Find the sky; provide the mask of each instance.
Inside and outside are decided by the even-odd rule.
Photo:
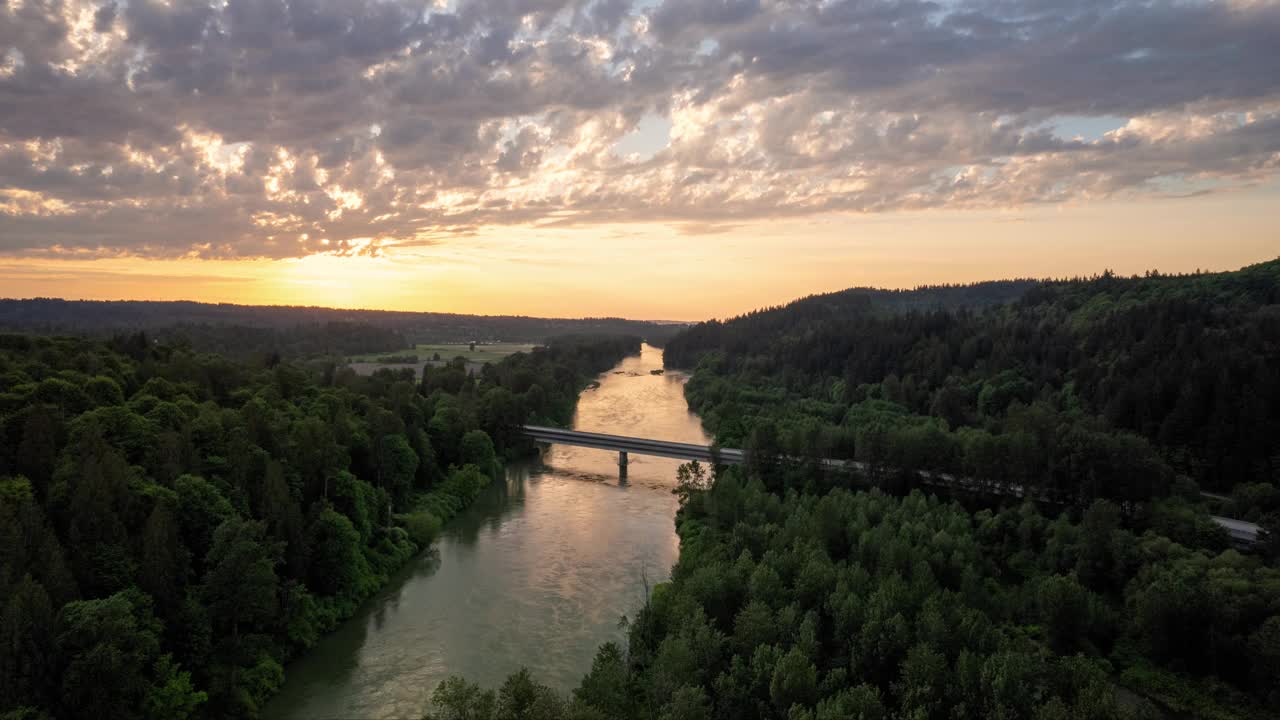
[[[190,300],[563,316],[603,315],[686,320],[726,316],[805,295],[859,285],[894,287],[1012,277],[1229,269],[1280,257],[1280,1],[959,0],[884,2],[873,0],[369,0],[0,0],[0,296]]]

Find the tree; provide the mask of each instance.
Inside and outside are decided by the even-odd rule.
[[[441,478],[441,470],[437,463],[436,454],[425,431],[420,427],[413,427],[408,433],[410,444],[419,459],[416,481],[416,486],[420,488],[429,488]]]
[[[122,405],[125,400],[124,394],[118,382],[109,377],[99,375],[89,379],[85,386],[85,392],[94,406]]]
[[[743,655],[752,652],[756,646],[773,644],[777,637],[778,630],[773,612],[768,605],[758,600],[752,600],[739,612],[734,621],[734,644]]]
[[[515,395],[507,387],[494,387],[487,390],[481,397],[479,413],[481,427],[491,436],[500,448],[507,448],[518,439],[518,427],[523,421],[520,405]]]
[[[130,584],[134,570],[133,562],[126,547],[129,532],[120,516],[127,501],[133,470],[121,455],[95,435],[79,465],[80,472],[72,488],[68,537],[78,583],[88,596],[107,594],[122,589]]]
[[[27,409],[22,427],[22,435],[15,454],[15,466],[18,473],[30,479],[38,496],[43,498],[53,477],[59,445],[65,441],[66,433],[65,427],[56,409],[46,405],[34,405]]]
[[[300,476],[308,497],[327,497],[329,478],[336,472],[345,468],[347,463],[345,450],[337,441],[331,427],[322,417],[308,415],[297,422],[289,429],[291,469]]]
[[[591,669],[574,692],[575,700],[598,710],[608,717],[625,717],[630,709],[627,670],[621,650],[616,643],[608,642],[599,648],[593,661]]]
[[[681,464],[677,469],[676,480],[676,487],[672,492],[679,497],[681,507],[687,504],[692,497],[711,488],[714,479],[698,461],[694,460],[690,462]]]
[[[798,704],[806,706],[813,704],[817,691],[817,670],[807,657],[797,648],[792,648],[779,661],[772,675],[769,685],[769,695],[779,712],[785,712],[793,705]]]
[[[153,598],[161,615],[167,618],[175,611],[184,593],[190,567],[190,554],[183,542],[177,523],[176,499],[168,495],[158,498],[143,530],[142,543],[142,555],[138,575],[139,586]]]
[[[202,592],[215,632],[238,639],[241,629],[264,626],[271,621],[276,611],[279,581],[275,570],[280,550],[277,543],[267,540],[262,523],[234,517],[223,522],[214,533],[213,544],[208,554]]]
[[[1088,593],[1074,578],[1056,575],[1042,580],[1036,590],[1036,604],[1040,620],[1044,627],[1051,647],[1058,653],[1070,654],[1083,647],[1087,640],[1089,606]]]
[[[377,468],[378,468],[378,483],[393,499],[398,504],[403,501],[412,487],[418,465],[418,457],[403,435],[384,435],[379,444]]]
[[[65,664],[61,673],[60,705],[68,714],[78,715],[91,709],[94,714],[112,718],[142,718],[145,714],[145,704],[153,689],[152,672],[159,654],[161,625],[151,613],[149,599],[138,590],[130,589],[103,599],[69,602],[60,613],[56,644]]]
[[[0,608],[0,708],[22,705],[45,705],[57,681],[57,656],[53,653],[54,623],[54,611],[43,586],[27,574],[13,587],[9,589],[7,601]]]
[[[1077,566],[1077,573],[1083,583],[1088,587],[1099,590],[1114,589],[1118,584],[1118,574],[1123,572],[1122,559],[1118,554],[1117,539],[1120,522],[1119,508],[1110,502],[1099,500],[1093,503],[1085,513],[1082,524],[1083,545],[1081,549]]]
[[[427,426],[427,431],[432,447],[437,451],[437,460],[442,467],[446,467],[457,462],[461,437],[466,431],[464,419],[452,398],[448,398],[446,402],[439,404]]]
[[[212,545],[215,531],[222,523],[234,516],[235,512],[231,504],[218,488],[200,476],[184,475],[175,480],[174,489],[178,496],[179,525],[184,537],[184,543],[191,553],[195,570],[200,573],[205,566],[204,561]]]
[[[469,431],[463,435],[459,450],[461,463],[475,465],[483,472],[491,476],[496,476],[499,469],[499,465],[492,440],[484,430],[475,429]]]
[[[371,543],[374,533],[378,526],[380,511],[379,491],[366,481],[357,478],[349,472],[342,471],[335,477],[332,498],[335,508],[348,517],[360,535],[362,542],[366,544]]]
[[[773,422],[766,420],[755,425],[748,440],[746,450],[748,473],[763,480],[767,487],[775,487],[780,474],[776,471],[780,462],[781,451],[777,429]]]
[[[367,582],[370,572],[361,549],[360,535],[346,516],[326,507],[320,512],[312,523],[309,533],[311,559],[308,576],[308,586],[316,592],[325,595],[354,598],[360,595],[361,587]]]
[[[78,596],[76,582],[66,563],[62,545],[33,494],[31,484],[25,477],[0,479],[0,588],[12,587],[27,573],[42,585],[55,608]]]
[[[711,716],[709,700],[705,690],[699,686],[683,686],[674,692],[659,716],[659,720],[709,720]]]
[[[284,476],[283,470],[278,462],[273,461],[268,464],[260,496],[260,503],[257,516],[264,521],[267,531],[272,538],[283,543],[288,574],[294,577],[305,577],[309,557],[301,510]]]
[[[282,666],[266,652],[260,652],[242,667],[239,663],[232,666],[230,674],[223,682],[215,684],[215,689],[221,689],[224,696],[223,703],[232,713],[253,717],[257,716],[264,701],[280,689],[284,681],[284,671]]]
[[[195,690],[188,672],[181,670],[170,654],[165,654],[156,661],[154,668],[154,686],[147,697],[145,706],[146,716],[149,720],[185,720],[193,716],[197,710],[208,698],[207,693]]]
[[[1267,619],[1250,637],[1250,647],[1254,662],[1254,685],[1265,694],[1265,700],[1274,707],[1276,702],[1280,702],[1280,614]]]
[[[283,681],[283,670],[277,661],[261,649],[258,634],[269,633],[278,622],[279,579],[275,569],[280,562],[281,547],[278,542],[266,539],[262,522],[233,517],[223,522],[214,533],[213,544],[207,556],[201,596],[208,611],[209,625],[215,638],[213,671],[210,686],[215,708],[222,713],[255,715],[262,700],[276,690]]]
[[[564,715],[565,709],[563,701],[548,687],[534,682],[526,667],[508,677],[498,691],[497,707],[495,716],[497,720],[560,720]]]
[[[902,675],[898,689],[904,716],[926,718],[939,716],[946,707],[946,693],[948,685],[948,665],[945,657],[929,644],[921,643],[911,649],[902,665]]]
[[[496,697],[492,691],[484,691],[479,686],[469,683],[461,677],[452,676],[444,680],[432,693],[432,710],[425,715],[424,720],[492,720],[496,707]]]
[[[881,702],[879,690],[870,685],[862,684],[855,687],[842,689],[834,695],[819,702],[815,712],[815,720],[883,720],[887,714]]]
[[[439,518],[430,512],[424,510],[411,513],[404,517],[405,527],[411,539],[421,548],[427,547],[438,535],[443,525]]]
[[[1211,645],[1213,636],[1214,600],[1200,574],[1187,567],[1169,568],[1130,597],[1135,626],[1153,659],[1193,672],[1205,672],[1212,661]]]

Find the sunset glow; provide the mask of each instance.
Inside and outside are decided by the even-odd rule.
[[[1280,205],[1280,6],[1272,2],[1196,2],[1137,7],[1123,1],[1042,9],[982,0],[928,4],[742,2],[552,2],[509,7],[481,0],[423,6],[399,2],[71,3],[9,2],[0,19],[0,295],[172,299],[524,314],[599,314],[688,319],[731,314],[816,291],[856,285],[901,286],[1033,274],[1041,276],[1233,267],[1276,256],[1280,242],[1267,208]]]
[[[150,259],[132,256],[97,259],[0,258],[0,275],[9,297],[59,296],[74,299],[180,299],[220,302],[549,316],[605,315],[678,320],[724,317],[817,292],[860,286],[900,288],[1016,276],[1055,277],[1092,274],[1108,268],[1123,273],[1233,268],[1280,254],[1274,210],[1278,192],[1273,184],[1237,192],[1187,199],[1084,203],[993,212],[945,211],[822,216],[757,222],[716,234],[696,234],[678,226],[644,223],[573,228],[487,227],[461,238],[425,247],[389,248],[375,256],[319,254],[283,259]]]

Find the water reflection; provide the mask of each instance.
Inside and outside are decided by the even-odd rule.
[[[453,673],[494,687],[523,664],[542,680],[565,691],[577,684],[601,642],[623,639],[617,620],[642,603],[645,580],[650,584],[666,578],[679,549],[672,521],[677,502],[670,492],[679,461],[631,454],[627,482],[619,483],[616,452],[553,445],[539,461],[510,467],[504,482],[493,483],[468,510],[450,523],[432,551],[417,558],[349,621],[288,669],[288,682],[264,713],[274,718],[383,718],[420,716],[435,685]],[[582,430],[691,442],[708,442],[695,415],[688,411],[681,392],[685,378],[676,372],[653,376],[649,371],[661,367],[661,351],[645,345],[640,356],[627,359],[600,378],[600,387],[583,393],[573,427]]]

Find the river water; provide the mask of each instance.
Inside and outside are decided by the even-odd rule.
[[[495,482],[469,508],[449,523],[431,550],[423,553],[338,629],[288,668],[286,685],[264,710],[267,718],[418,718],[426,710],[431,692],[444,678],[456,674],[495,689],[508,675],[527,665],[539,681],[565,692],[578,684],[601,643],[625,638],[618,619],[642,605],[646,585],[666,580],[679,551],[673,521],[677,503],[672,492],[678,460],[631,455],[627,481],[619,482],[616,452],[552,445],[540,461],[509,465],[504,482]],[[600,387],[582,392],[572,427],[581,430],[705,444],[710,442],[683,398],[683,373],[649,374],[662,366],[661,350],[644,344],[640,356],[632,356],[599,377]]]

